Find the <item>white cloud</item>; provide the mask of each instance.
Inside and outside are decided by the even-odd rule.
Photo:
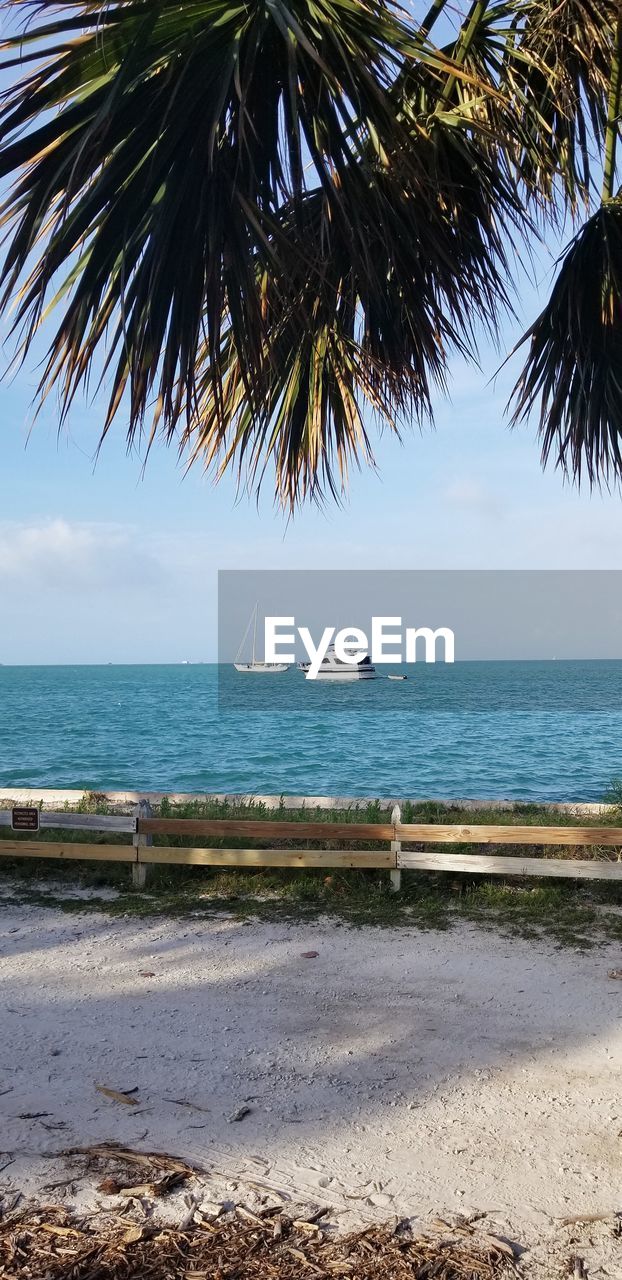
[[[161,562],[142,544],[132,528],[104,523],[73,523],[61,517],[28,523],[8,522],[0,523],[0,584],[20,590],[36,587],[38,591],[52,590],[71,593],[98,592],[105,588],[113,587],[120,591],[135,590],[162,580],[165,575]]]

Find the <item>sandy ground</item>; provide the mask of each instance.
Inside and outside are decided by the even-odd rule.
[[[570,1253],[580,1252],[594,1276],[622,1276],[622,1242],[611,1234],[611,1222],[567,1227],[561,1220],[579,1215],[611,1215],[622,1208],[620,1067],[622,1046],[622,984],[607,975],[622,964],[619,948],[608,947],[584,954],[461,927],[447,933],[351,928],[333,923],[287,926],[219,920],[115,920],[87,911],[71,916],[51,908],[19,905],[7,898],[0,909],[0,975],[3,1005],[0,1048],[0,1195],[18,1192],[91,1210],[108,1203],[78,1158],[58,1155],[63,1148],[107,1140],[180,1154],[206,1167],[196,1198],[213,1205],[231,1199],[247,1205],[264,1196],[330,1205],[334,1220],[345,1228],[374,1218],[484,1213],[486,1226],[525,1246],[525,1274],[559,1276]],[[137,1088],[138,1106],[125,1106],[96,1092],[96,1083],[123,1090]],[[251,1111],[239,1122],[230,1119],[243,1102]]]

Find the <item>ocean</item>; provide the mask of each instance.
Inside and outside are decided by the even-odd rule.
[[[286,794],[589,801],[602,799],[613,778],[622,774],[622,661],[456,663],[453,667],[410,667],[406,683],[381,680],[338,686],[307,682],[297,670],[274,676],[243,676],[228,668],[220,673],[216,665],[0,667],[0,786]]]

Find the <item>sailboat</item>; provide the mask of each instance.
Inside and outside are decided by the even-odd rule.
[[[236,670],[241,673],[273,674],[282,673],[288,670],[288,663],[269,663],[256,659],[256,640],[258,605],[256,602],[235,659],[234,666]],[[252,625],[253,633],[252,657],[250,662],[241,662],[240,659]]]

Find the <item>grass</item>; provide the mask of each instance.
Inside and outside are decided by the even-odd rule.
[[[390,894],[387,872],[185,867],[154,867],[146,891],[130,887],[128,864],[70,863],[2,858],[0,862],[0,884],[11,888],[11,901],[55,906],[67,911],[84,911],[86,899],[74,896],[76,888],[88,891],[88,908],[115,916],[194,915],[207,916],[225,912],[242,919],[295,920],[324,916],[352,925],[398,926],[423,929],[448,929],[463,920],[525,938],[547,936],[559,944],[586,949],[610,940],[622,941],[622,883],[531,880],[514,881],[457,873],[403,873],[401,894]],[[538,804],[516,805],[511,809],[466,810],[433,802],[402,805],[402,820],[495,824],[619,825],[622,816],[617,806],[597,817],[554,815]],[[155,810],[160,816],[268,819],[289,821],[384,822],[391,817],[378,803],[339,811],[268,809],[260,804],[242,806],[224,802],[196,801],[173,807],[166,800]],[[73,811],[109,813],[105,797],[91,794]],[[599,856],[599,850],[554,849],[542,849],[542,855],[568,857]],[[90,833],[88,839],[98,843],[117,843],[130,837]],[[154,844],[195,844],[196,838],[154,837]],[[210,846],[244,847],[246,840],[210,839]],[[62,832],[63,841],[84,841],[85,832]],[[40,832],[41,843],[60,838],[60,829]],[[538,848],[504,847],[504,852],[538,854]],[[285,847],[302,842],[270,840],[270,844]],[[0,828],[0,838],[16,838],[8,828]],[[113,899],[97,893],[101,889],[117,891]],[[464,853],[478,846],[461,845]],[[374,848],[373,842],[352,846]]]

